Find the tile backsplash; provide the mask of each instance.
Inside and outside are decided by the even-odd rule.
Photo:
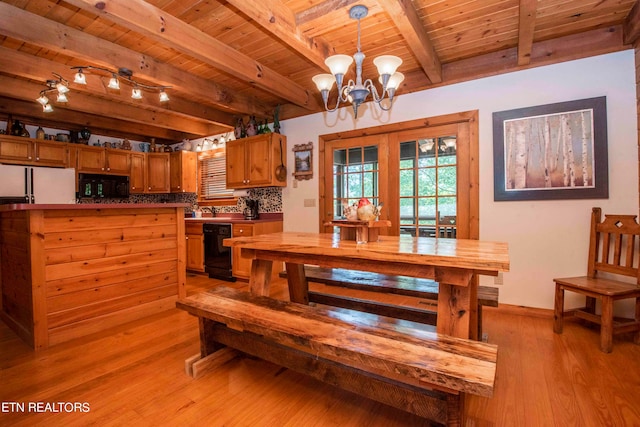
[[[246,206],[246,199],[255,199],[259,200],[259,213],[282,213],[282,187],[267,187],[265,188],[248,189],[248,196],[238,198],[237,204],[232,206],[217,206],[215,211],[230,213],[242,213]],[[194,193],[172,193],[170,194],[133,194],[124,199],[115,198],[95,199],[80,199],[79,203],[105,203],[109,204],[130,203],[187,203],[189,207],[185,208],[185,212],[190,212],[193,208],[197,207],[197,195]]]

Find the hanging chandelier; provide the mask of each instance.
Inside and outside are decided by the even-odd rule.
[[[312,78],[322,96],[325,108],[328,112],[335,112],[339,107],[341,102],[351,102],[354,110],[354,114],[357,119],[358,108],[371,93],[374,102],[384,111],[390,110],[395,93],[400,84],[404,79],[404,75],[396,71],[403,61],[398,57],[390,55],[384,55],[377,57],[373,61],[377,68],[379,75],[379,81],[382,85],[382,91],[380,95],[372,81],[368,78],[363,84],[362,73],[362,65],[365,55],[361,52],[360,33],[360,20],[368,15],[368,8],[363,5],[356,5],[351,8],[349,12],[350,19],[357,19],[357,51],[352,57],[341,54],[330,56],[325,61],[332,74],[318,74]],[[351,80],[343,87],[343,79],[354,59],[356,63],[356,81]],[[329,109],[328,102],[329,93],[335,81],[338,91],[335,107]],[[388,97],[388,104],[384,105],[382,101]]]

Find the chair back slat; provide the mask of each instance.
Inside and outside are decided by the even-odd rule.
[[[637,258],[640,230],[640,225],[637,221],[637,215],[606,215],[603,221],[600,208],[592,208],[592,223],[589,254],[588,276],[595,278],[598,272],[605,272],[634,277],[640,285],[640,271]]]

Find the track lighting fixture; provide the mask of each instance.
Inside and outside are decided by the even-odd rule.
[[[65,103],[69,101],[66,95],[69,91],[68,84],[69,86],[69,82],[57,73],[52,73],[56,79],[56,80],[51,79],[46,81],[47,90],[46,88],[40,92],[40,96],[35,100],[43,106],[43,112],[48,113],[53,111],[53,107],[52,107],[46,94],[54,91],[58,92],[56,100],[60,103]]]
[[[92,66],[73,66],[71,70],[77,70],[73,82],[77,84],[86,85],[86,71],[90,71],[111,76],[107,85],[109,89],[116,90],[120,90],[120,81],[124,81],[132,86],[131,98],[138,100],[143,98],[142,90],[156,92],[159,94],[159,100],[162,104],[171,100],[166,92],[172,86],[159,86],[147,85],[136,81],[132,78],[133,72],[126,68],[119,68],[116,72],[107,68]],[[44,112],[52,112],[53,109],[46,94],[55,90],[58,92],[56,99],[58,103],[67,103],[69,98],[65,95],[70,92],[69,86],[69,82],[57,73],[52,73],[56,78],[56,80],[46,80],[47,89],[42,90],[39,97],[35,100],[42,105]]]
[[[133,86],[131,97],[134,99],[143,99],[142,90],[150,91],[159,93],[159,101],[164,103],[169,101],[169,97],[165,90],[171,88],[171,86],[161,86],[147,85],[136,81],[132,78],[133,74],[132,70],[125,68],[118,68],[117,72],[107,68],[92,66],[75,66],[70,68],[77,70],[75,75],[74,82],[80,84],[86,84],[86,76],[85,71],[94,71],[94,72],[110,74],[111,77],[107,86],[109,89],[118,90],[120,89],[120,81],[123,81]]]

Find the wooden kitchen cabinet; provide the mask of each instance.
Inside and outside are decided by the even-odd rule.
[[[130,174],[130,168],[131,156],[130,152],[124,150],[108,149],[100,147],[84,146],[77,147],[77,169],[79,173],[94,173],[103,174],[126,175]]]
[[[177,151],[179,152],[170,153],[170,191],[173,193],[180,193],[184,192],[193,193],[197,193],[197,153],[188,151]]]
[[[286,179],[280,182],[275,175],[276,168],[283,162],[286,167],[286,136],[274,133],[269,133],[227,142],[226,147],[226,188],[236,189],[275,186],[286,186]]]
[[[186,222],[185,227],[186,251],[186,268],[193,271],[204,272],[204,244],[203,225],[201,222],[193,223]]]
[[[151,193],[170,193],[170,158],[169,153],[148,153],[146,159],[146,192]]]
[[[242,237],[279,232],[283,231],[283,221],[271,221],[267,222],[243,223],[232,223],[232,237]],[[251,271],[251,259],[241,257],[239,249],[233,247],[232,254],[232,273],[234,277],[248,279]],[[276,265],[279,263],[274,263],[272,273],[276,275],[282,270],[282,265]]]
[[[134,194],[151,193],[169,193],[170,187],[170,159],[168,153],[131,153],[131,161],[129,175],[130,193]]]
[[[131,153],[131,160],[129,177],[130,193],[135,194],[144,193],[146,190],[146,155],[143,153]]]
[[[54,167],[69,167],[69,150],[67,144],[61,142],[40,140],[29,138],[19,137],[7,135],[0,136],[0,159],[3,163],[27,165],[34,165]]]

